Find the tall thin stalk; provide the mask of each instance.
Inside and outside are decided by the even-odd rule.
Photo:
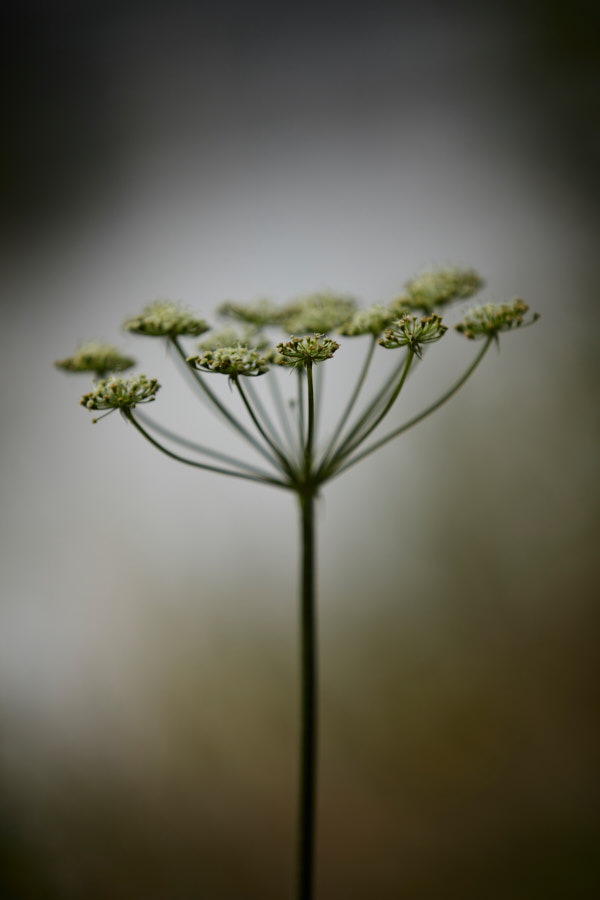
[[[317,644],[315,598],[315,549],[314,492],[309,488],[299,493],[301,517],[300,665],[301,669],[300,720],[300,749],[298,793],[297,900],[311,900],[313,895],[315,851],[316,792],[317,770]]]

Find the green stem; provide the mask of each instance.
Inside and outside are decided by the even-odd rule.
[[[288,443],[289,448],[293,454],[295,450],[294,439],[287,410],[285,404],[278,378],[278,373],[272,370],[266,377],[272,394],[274,403]]]
[[[291,489],[294,486],[284,481],[267,476],[258,477],[244,472],[239,472],[209,465],[197,462],[178,455],[169,450],[149,435],[134,417],[130,408],[120,410],[125,419],[133,424],[136,429],[155,447],[160,451],[169,457],[175,460],[200,469],[251,481],[269,484],[287,489]]]
[[[403,369],[405,364],[405,359],[402,359],[392,372],[378,392],[368,405],[358,420],[337,448],[334,455],[338,457],[343,454],[346,449],[360,431],[375,413],[383,401],[386,395],[392,388]],[[331,452],[328,459],[322,462],[319,470],[320,474],[328,470],[332,457]]]
[[[284,454],[278,446],[265,431],[257,417],[241,385],[239,376],[231,379],[235,385],[246,408],[254,424],[261,435],[275,455],[275,458],[271,457],[272,461],[277,465],[293,479],[295,474],[290,463]]]
[[[300,452],[302,457],[305,442],[304,437],[305,428],[304,421],[304,403],[303,380],[304,371],[302,367],[297,369],[297,395],[298,417],[299,442]]]
[[[198,385],[210,401],[230,424],[257,450],[267,459],[272,463],[274,462],[271,456],[266,450],[247,430],[229,410],[221,403],[207,383],[205,378],[188,364],[186,355],[184,351],[176,337],[171,337],[171,342],[184,363],[188,371],[193,375],[196,385]]]
[[[325,376],[326,378],[327,367],[322,366],[316,367],[315,365],[314,372],[315,413],[315,433],[318,431],[320,422],[323,403]]]
[[[258,415],[261,419],[272,438],[275,443],[280,442],[280,437],[269,415],[252,384],[252,379],[248,378],[245,383],[248,395],[251,402],[256,409]]]
[[[477,355],[472,363],[460,379],[443,395],[437,401],[420,413],[369,447],[339,468],[335,474],[340,474],[391,440],[397,437],[424,419],[438,409],[452,397],[462,386],[476,369],[494,340],[493,336],[488,338],[482,349]]]
[[[401,376],[395,388],[387,402],[384,408],[369,427],[359,438],[336,453],[330,463],[325,473],[326,477],[332,473],[346,457],[350,455],[375,429],[385,417],[391,409],[395,402],[405,382],[413,360],[415,355],[413,349],[409,348]]]
[[[311,900],[313,895],[316,804],[317,744],[317,655],[315,601],[315,553],[314,498],[312,489],[300,494],[301,518],[301,571],[300,624],[301,628],[300,649],[301,675],[300,722],[300,755],[298,821],[297,900]]]
[[[305,469],[307,477],[310,477],[312,466],[312,455],[314,439],[315,415],[314,385],[313,382],[313,366],[312,361],[308,361],[306,368],[308,403],[308,427],[306,444],[305,449]]]
[[[347,404],[339,420],[332,436],[324,452],[321,465],[326,467],[332,451],[353,409],[366,378],[377,342],[377,336],[373,335],[356,384]]]
[[[154,421],[138,410],[136,414],[137,419],[146,427],[179,445],[195,452],[208,456],[252,473],[262,476],[269,477],[268,473],[264,472],[259,468],[249,464],[244,461],[221,452],[204,446],[181,436],[160,424]]]

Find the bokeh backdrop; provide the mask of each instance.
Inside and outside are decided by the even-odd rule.
[[[326,487],[319,505],[319,606],[322,691],[317,896],[321,900],[533,900],[587,900],[598,893],[598,500],[598,15],[592,3],[357,2],[189,1],[13,0],[4,15],[2,326],[0,689],[0,895],[15,900],[278,900],[292,897],[295,811],[297,675],[297,521],[291,498],[267,488],[206,476],[160,457],[115,415],[93,427],[77,401],[90,382],[54,371],[51,363],[90,337],[116,340],[165,385],[152,413],[195,437],[233,451],[233,439],[196,400],[161,346],[120,333],[121,321],[153,298],[170,296],[209,316],[218,301],[268,296],[279,302],[324,287],[356,294],[365,302],[388,301],[422,267],[451,262],[476,266],[488,280],[484,298],[500,301],[520,295],[543,316],[534,329],[507,336],[464,390],[437,415]],[[394,421],[432,400],[464,369],[475,348],[451,333],[427,355]],[[342,403],[364,348],[348,340],[326,371],[324,420]]]

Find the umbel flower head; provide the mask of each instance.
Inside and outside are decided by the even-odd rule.
[[[120,376],[114,375],[105,380],[100,380],[96,385],[93,390],[81,398],[80,404],[91,410],[97,410],[132,409],[137,405],[153,401],[160,386],[157,379],[148,379],[146,375],[140,374],[124,378]],[[94,418],[93,422],[99,421]]]
[[[218,306],[216,312],[221,317],[234,319],[260,329],[272,325],[277,325],[281,322],[282,311],[267,299],[263,298],[249,303],[242,303],[231,301],[225,301]]]
[[[436,314],[427,315],[420,318],[416,316],[407,314],[395,320],[390,329],[386,331],[384,337],[379,340],[379,344],[388,349],[394,349],[403,346],[408,346],[418,358],[422,358],[422,344],[435,342],[442,338],[448,328],[442,324],[442,318]]]
[[[204,320],[195,316],[180,304],[167,300],[157,300],[147,305],[139,315],[129,318],[124,324],[124,328],[128,331],[142,335],[161,337],[176,337],[180,335],[199,336],[208,330],[209,326]]]
[[[203,354],[189,357],[186,361],[194,368],[216,373],[227,375],[231,378],[235,378],[241,375],[248,377],[255,377],[266,373],[269,369],[268,360],[257,351],[242,345],[235,345],[231,346],[217,347],[212,350],[207,350]]]
[[[369,334],[376,336],[380,335],[391,323],[398,316],[395,311],[387,307],[380,305],[373,305],[367,308],[356,310],[348,320],[337,329],[338,333],[344,336],[358,336]]]
[[[525,323],[525,316],[529,310],[528,306],[521,298],[517,298],[511,302],[504,304],[488,304],[470,311],[462,322],[455,326],[456,330],[469,339],[474,339],[488,337],[497,337],[498,333],[531,324],[539,318],[539,313],[534,313],[529,321]]]
[[[298,337],[292,335],[289,340],[278,344],[277,349],[279,355],[276,360],[278,364],[287,367],[301,368],[331,358],[340,345],[322,334],[317,334]]]
[[[198,349],[202,351],[211,351],[221,347],[231,347],[240,346],[249,347],[258,351],[266,351],[270,346],[268,339],[261,334],[259,330],[251,326],[246,326],[241,334],[232,327],[226,327],[210,332],[207,336],[197,343]]]
[[[466,299],[472,296],[484,286],[484,281],[474,269],[456,267],[452,266],[423,272],[405,284],[406,296],[398,298],[392,303],[399,313],[403,307],[420,310],[426,313],[432,312],[435,307],[445,305],[455,300]]]
[[[114,345],[97,341],[90,341],[80,346],[71,357],[56,361],[54,365],[58,368],[71,372],[94,372],[100,377],[111,371],[123,371],[135,365],[135,360],[119,351]]]
[[[357,302],[354,298],[329,292],[322,292],[309,295],[294,301],[286,307],[282,320],[283,327],[289,333],[313,332],[323,335],[338,329],[352,316],[357,306]]]

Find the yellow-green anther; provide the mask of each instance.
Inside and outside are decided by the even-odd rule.
[[[169,300],[157,300],[147,305],[139,315],[129,318],[124,324],[125,330],[141,335],[161,337],[176,337],[181,335],[198,336],[207,331],[210,326],[202,319],[197,317],[180,304]]]

